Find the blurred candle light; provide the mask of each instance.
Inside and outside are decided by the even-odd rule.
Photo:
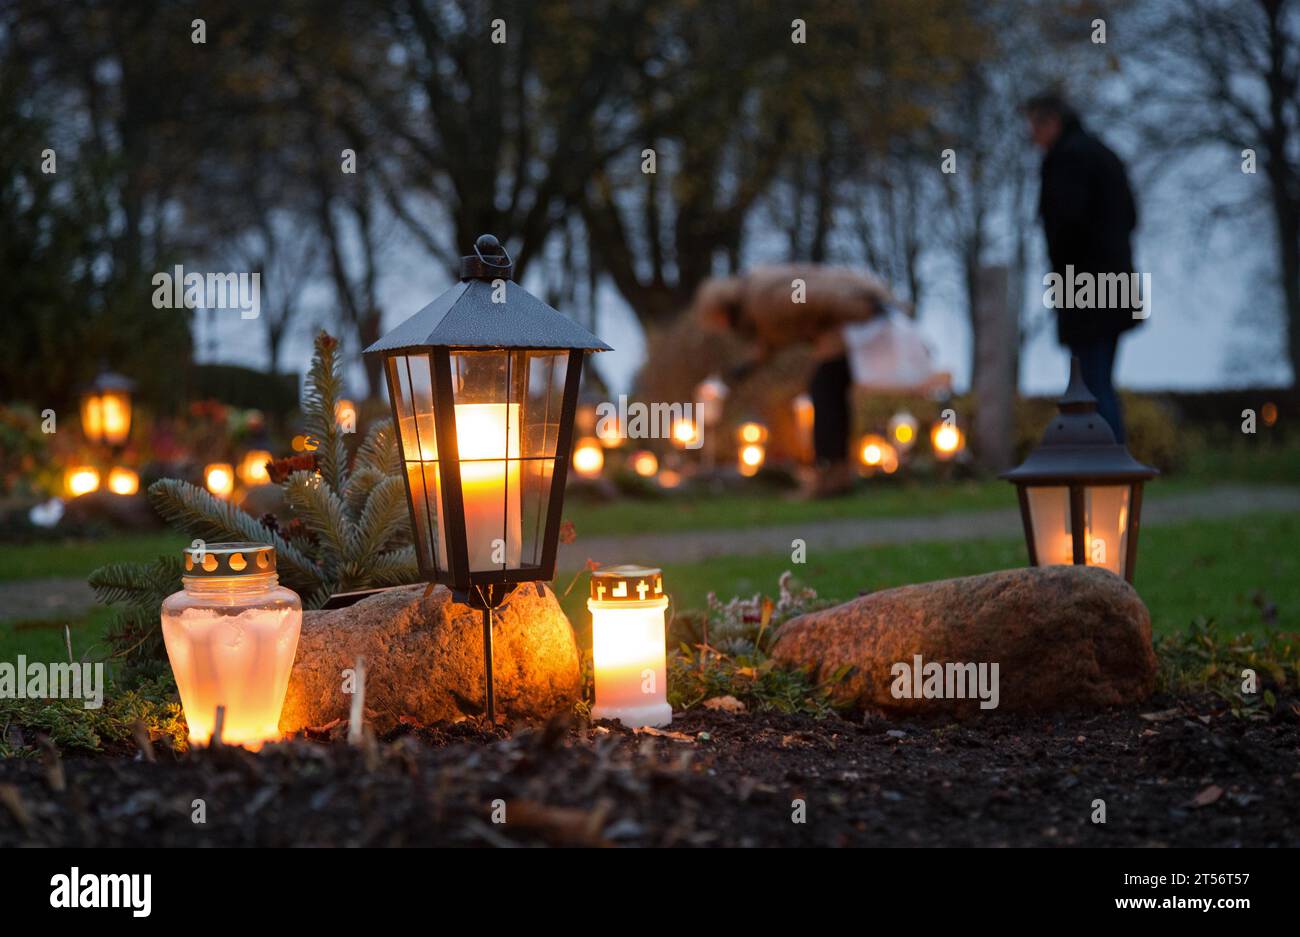
[[[949,461],[965,447],[965,434],[955,425],[941,421],[935,423],[931,431],[931,441],[935,457],[941,461]]]
[[[765,447],[759,444],[750,444],[742,447],[739,453],[738,464],[739,472],[746,477],[754,477],[765,462]]]
[[[70,496],[76,497],[96,491],[100,485],[100,476],[98,471],[90,466],[75,466],[67,469],[64,475],[64,481],[65,489]]]
[[[677,418],[672,425],[672,439],[674,444],[681,448],[697,448],[700,438],[700,428],[695,421],[683,418]]]
[[[654,453],[648,450],[639,450],[633,454],[630,461],[633,470],[639,477],[648,478],[654,476],[658,470],[658,460]]]
[[[680,473],[671,469],[664,469],[658,473],[658,482],[660,486],[665,489],[676,489],[681,485],[682,477]]]
[[[357,410],[353,401],[346,399],[339,399],[335,406],[335,416],[336,424],[346,433],[356,432],[357,422]]]
[[[766,443],[768,436],[768,431],[765,425],[756,421],[746,421],[739,426],[737,433],[738,440],[743,445],[760,445]]]
[[[235,476],[232,466],[228,463],[214,463],[206,466],[204,472],[205,484],[209,492],[215,496],[224,499],[229,499],[233,492]]]
[[[256,485],[268,483],[270,479],[266,464],[273,460],[270,452],[263,450],[250,450],[243,455],[237,470],[238,478],[247,485]]]
[[[599,440],[593,437],[587,437],[580,440],[575,447],[572,464],[575,473],[583,478],[592,479],[600,477],[604,464],[604,453]]]
[[[129,468],[119,466],[113,468],[110,472],[107,479],[107,486],[109,490],[118,495],[135,495],[139,489],[139,478],[137,473]]]
[[[911,449],[916,442],[918,426],[918,420],[907,411],[899,411],[889,420],[888,431],[891,440],[901,452],[905,453]]]
[[[595,704],[591,713],[594,719],[617,719],[630,728],[669,725],[673,712],[667,701],[666,634],[665,613],[669,603],[664,591],[661,569],[632,566],[614,566],[599,569],[592,573],[588,607],[592,614],[593,658],[595,677]]]

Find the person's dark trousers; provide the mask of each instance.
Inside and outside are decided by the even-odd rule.
[[[814,410],[813,442],[815,457],[819,464],[844,462],[848,459],[850,422],[849,396],[851,385],[851,377],[847,356],[841,356],[819,363],[813,373],[809,387],[809,393]]]
[[[1111,334],[1077,342],[1069,346],[1071,354],[1079,358],[1083,381],[1098,402],[1097,410],[1111,427],[1118,442],[1124,443],[1126,439],[1120,402],[1113,383],[1113,373],[1119,336]]]

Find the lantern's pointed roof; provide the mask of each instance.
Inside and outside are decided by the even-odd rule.
[[[603,351],[612,349],[593,334],[511,280],[512,265],[494,237],[484,235],[476,242],[476,256],[463,259],[461,281],[367,348],[364,353],[397,351],[432,346],[460,349],[539,349]]]
[[[1116,481],[1146,479],[1159,474],[1157,470],[1136,460],[1124,445],[1118,442],[1112,429],[1097,411],[1097,402],[1083,381],[1079,358],[1072,357],[1071,376],[1066,392],[1058,401],[1059,412],[1048,425],[1040,445],[1030,452],[1022,464],[1001,474],[1001,478],[1020,483],[1045,484],[1055,481],[1066,483],[1073,481]]]

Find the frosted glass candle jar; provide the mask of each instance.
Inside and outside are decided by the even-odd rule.
[[[672,710],[666,699],[665,613],[668,603],[659,569],[630,566],[612,566],[592,572],[588,609],[592,612],[595,680],[595,704],[592,714],[595,719],[619,719],[628,727],[664,726],[671,722]]]
[[[168,597],[162,605],[161,621],[164,640],[188,724],[191,744],[208,745],[213,735],[217,706],[225,707],[221,741],[254,749],[279,737],[278,722],[299,637],[301,622],[301,600],[295,592],[278,584],[274,547],[255,543],[219,543],[184,550],[183,590]]]

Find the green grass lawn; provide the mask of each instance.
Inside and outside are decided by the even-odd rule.
[[[1014,486],[996,479],[937,482],[908,478],[879,478],[862,482],[852,495],[829,500],[806,502],[795,499],[788,493],[766,491],[641,499],[625,498],[611,503],[586,501],[571,495],[565,505],[564,518],[573,522],[579,536],[589,537],[641,530],[659,532],[753,527],[837,519],[869,519],[917,516],[1017,507]],[[1147,486],[1146,497],[1155,500],[1203,489],[1216,484],[1297,484],[1300,480],[1300,446],[1265,445],[1244,443],[1229,447],[1205,447],[1194,450],[1182,471]]]
[[[0,544],[0,581],[57,577],[85,578],[98,567],[113,562],[139,562],[150,561],[163,554],[175,555],[191,541],[184,534],[175,532],[117,536],[99,540],[80,540],[41,542],[26,544]]]
[[[1264,623],[1252,597],[1257,591],[1277,606],[1277,627],[1300,631],[1300,552],[1295,545],[1300,535],[1300,514],[1265,514],[1223,521],[1196,521],[1142,531],[1135,585],[1151,610],[1154,630],[1159,634],[1179,632],[1198,616],[1217,619],[1230,631],[1259,631]],[[824,597],[844,601],[864,592],[917,582],[975,574],[1024,565],[1027,559],[1022,539],[875,547],[810,555],[805,566],[792,565],[788,555],[716,558],[704,563],[683,565],[665,564],[665,583],[678,608],[702,608],[710,591],[725,599],[734,595],[775,594],[780,573],[789,570]],[[589,631],[583,576],[562,602],[581,636]],[[556,579],[556,589],[563,593],[572,575]]]

